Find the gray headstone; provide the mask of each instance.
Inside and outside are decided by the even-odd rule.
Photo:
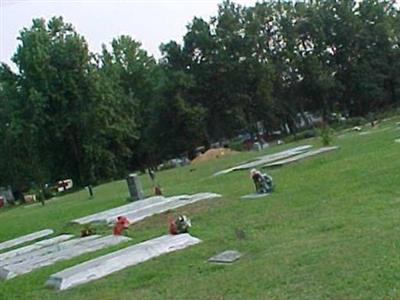
[[[239,259],[242,255],[241,253],[235,250],[227,250],[212,257],[208,259],[209,262],[224,263],[231,263]]]
[[[253,145],[253,150],[256,151],[261,151],[262,149],[262,147],[260,143],[259,142],[255,142]]]
[[[136,201],[144,198],[144,195],[141,183],[137,174],[129,174],[129,176],[127,178],[127,182],[130,195],[129,201]]]
[[[0,187],[0,196],[3,196],[6,202],[10,203],[14,203],[15,199],[13,193],[11,189],[11,187]]]

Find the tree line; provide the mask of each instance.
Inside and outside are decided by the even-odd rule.
[[[188,26],[182,43],[171,41],[160,46],[162,57],[158,62],[142,48],[139,42],[128,36],[117,37],[99,53],[90,53],[85,39],[60,17],[55,17],[50,20],[34,19],[31,26],[20,31],[18,48],[12,58],[17,68],[16,72],[3,63],[0,68],[0,185],[10,184],[17,189],[25,189],[34,183],[38,185],[64,178],[71,178],[82,185],[124,176],[127,171],[155,164],[220,139],[233,137],[242,131],[255,132],[260,121],[268,131],[281,128],[285,124],[295,132],[297,116],[308,112],[324,116],[334,112],[352,116],[361,116],[383,108],[389,109],[399,104],[400,82],[400,15],[394,1],[367,0],[360,2],[345,0],[310,1],[305,2],[277,1],[259,3],[245,8],[228,0],[219,5],[217,15],[208,20],[195,17]]]

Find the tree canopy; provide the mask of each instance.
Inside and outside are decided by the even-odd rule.
[[[128,36],[117,37],[99,53],[90,53],[85,39],[60,17],[55,17],[50,20],[34,19],[31,26],[20,31],[19,45],[12,59],[17,67],[17,71],[2,63],[0,70],[0,185],[11,185],[18,189],[25,189],[33,183],[38,185],[68,177],[82,185],[124,176],[127,171],[159,163],[163,160],[190,153],[197,147],[222,139],[233,137],[242,131],[255,132],[260,121],[268,131],[278,129],[285,125],[295,129],[297,115],[307,111],[322,116],[335,112],[353,116],[363,116],[373,111],[398,105],[400,90],[400,15],[394,1],[367,0],[359,2],[349,0],[302,1],[282,1],[261,2],[247,8],[226,0],[219,6],[217,15],[208,20],[196,17],[188,25],[182,44],[172,40],[161,45],[162,58],[157,61],[143,49],[139,42]]]

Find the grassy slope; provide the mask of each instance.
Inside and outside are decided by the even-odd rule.
[[[118,246],[56,264],[0,284],[0,299],[183,299],[312,299],[328,298],[343,299],[400,298],[400,245],[398,219],[400,211],[400,177],[399,144],[392,142],[400,133],[397,129],[381,130],[394,124],[393,120],[373,129],[371,134],[361,136],[357,133],[350,133],[335,140],[340,150],[271,171],[277,186],[275,193],[268,198],[257,200],[240,200],[239,196],[251,192],[253,187],[246,172],[235,172],[221,177],[210,177],[212,173],[258,154],[243,153],[199,165],[161,172],[158,176],[167,194],[187,193],[210,191],[223,194],[223,198],[199,203],[178,210],[191,216],[193,224],[192,234],[202,239],[204,243],[185,250],[157,258],[91,283],[62,292],[47,289],[43,285],[49,275],[75,264],[125,246]],[[44,207],[18,208],[0,212],[0,241],[43,228],[53,228],[58,232],[77,232],[78,228],[65,225],[71,219],[123,204],[127,194],[125,181],[102,185],[95,190],[96,198],[88,201],[86,191],[68,195]],[[133,226],[130,233],[132,244],[165,233],[167,217],[164,213]],[[227,266],[214,265],[204,262],[213,254],[226,249],[237,249],[245,255],[235,264]],[[142,181],[149,194],[149,180],[144,176]],[[243,230],[246,235],[236,233]]]

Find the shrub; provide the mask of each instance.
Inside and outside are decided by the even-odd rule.
[[[237,141],[233,141],[228,144],[228,147],[233,150],[236,151],[241,151],[245,150],[244,148],[244,144],[242,140],[235,140]]]
[[[360,126],[364,124],[368,122],[367,121],[365,118],[361,117],[353,117],[355,118],[351,118],[346,121],[346,124],[349,125],[351,126],[349,127]]]
[[[331,144],[333,139],[333,130],[326,124],[322,124],[321,127],[320,131],[320,135],[323,146],[327,146]]]
[[[296,134],[294,138],[296,140],[300,140],[315,137],[317,134],[315,130],[316,129],[309,129],[302,131]]]

